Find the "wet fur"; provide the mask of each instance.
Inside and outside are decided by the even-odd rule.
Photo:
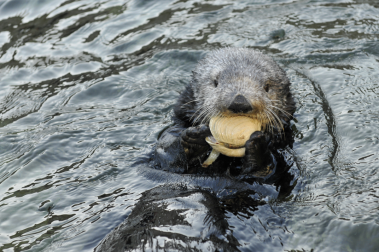
[[[284,71],[269,57],[255,50],[243,48],[226,48],[213,51],[200,61],[193,74],[191,83],[186,88],[179,98],[174,110],[176,117],[183,121],[189,126],[209,123],[210,118],[217,115],[222,116],[228,116],[233,114],[227,109],[237,94],[241,94],[248,99],[255,109],[253,112],[243,114],[246,116],[255,117],[267,123],[268,130],[273,131],[273,127],[280,131],[291,119],[295,109],[295,104],[290,89],[290,83]]]
[[[155,151],[156,167],[169,171],[184,173],[201,173],[208,170],[239,174],[252,174],[256,177],[266,176],[261,171],[269,169],[273,170],[278,159],[276,150],[292,144],[292,137],[290,126],[290,121],[295,110],[295,103],[290,90],[290,83],[284,71],[269,57],[255,50],[243,48],[225,48],[210,52],[205,58],[200,61],[193,72],[192,79],[181,94],[174,108],[174,118],[175,125],[164,132],[160,138]],[[232,158],[221,155],[209,169],[200,168],[211,147],[205,142],[205,137],[211,135],[209,128],[209,120],[214,116],[235,116],[236,114],[260,119],[265,127],[251,135],[250,139],[245,144],[245,158]],[[236,113],[231,111],[230,107],[237,95],[242,95],[252,107],[252,110],[245,113]]]
[[[210,241],[216,251],[239,251],[240,245],[235,237],[227,232],[230,230],[225,212],[238,213],[251,212],[253,207],[266,204],[266,201],[257,200],[250,195],[270,195],[266,188],[255,182],[262,179],[267,183],[272,183],[275,187],[268,188],[280,188],[280,194],[277,198],[286,198],[297,183],[292,183],[293,175],[287,173],[290,166],[277,150],[291,144],[290,121],[295,109],[295,104],[289,89],[290,83],[283,70],[270,58],[250,49],[221,49],[212,52],[203,59],[193,73],[192,82],[187,85],[181,94],[174,109],[174,125],[163,131],[156,146],[153,158],[155,168],[171,172],[152,171],[144,167],[145,163],[141,162],[140,172],[160,185],[150,190],[144,192],[127,219],[110,233],[97,247],[95,251],[108,251],[141,250],[158,246],[156,242],[167,236],[169,241],[163,244],[165,250],[199,251],[198,247]],[[246,154],[244,158],[232,158],[222,155],[207,169],[202,168],[200,159],[206,155],[210,148],[204,139],[210,132],[207,125],[210,117],[218,114],[229,115],[228,107],[237,93],[244,94],[257,109],[247,114],[248,116],[266,118],[264,114],[271,105],[272,112],[268,127],[263,131],[254,132],[246,144]],[[188,223],[184,213],[196,213],[198,219],[194,219],[193,237],[183,236],[182,229],[183,224],[191,227],[192,222]],[[283,168],[265,178],[265,170],[271,169],[273,163]],[[212,230],[210,237],[203,239],[203,230]],[[161,230],[162,225],[174,228],[168,233]],[[199,174],[200,176],[184,176],[173,173],[182,173]],[[232,176],[207,176],[222,173]],[[216,79],[218,83],[217,88],[214,84]],[[200,228],[202,233],[195,234]],[[275,163],[271,158],[275,157]],[[220,192],[217,196],[214,192]],[[181,205],[178,209],[178,201]]]

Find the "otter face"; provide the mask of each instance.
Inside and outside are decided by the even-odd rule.
[[[216,50],[207,55],[198,65],[196,69],[193,73],[192,87],[196,101],[196,112],[194,116],[193,122],[208,123],[211,117],[218,116],[232,116],[241,115],[259,119],[265,125],[282,128],[284,122],[288,122],[294,111],[295,106],[289,88],[290,83],[284,72],[271,58],[251,49],[239,48],[226,48],[224,49]]]

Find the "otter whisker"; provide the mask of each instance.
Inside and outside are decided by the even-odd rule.
[[[283,124],[280,120],[279,122],[280,124],[280,128],[283,130],[281,131],[282,133],[280,134],[281,136],[282,139],[284,135],[285,138],[285,134]],[[279,131],[279,128],[277,125],[278,129]]]
[[[282,122],[281,121],[279,117],[271,108],[267,108],[271,113],[276,120],[277,123],[276,126],[283,128]]]
[[[204,108],[204,104],[203,106],[200,106],[193,114],[190,119],[190,121],[192,120],[194,116],[196,116],[194,122],[195,123],[201,116],[204,112],[203,108]],[[201,111],[202,109],[203,111]]]
[[[277,124],[275,119],[272,115],[272,112],[271,111],[267,111],[266,113],[268,120],[269,118],[270,123],[270,127],[271,133],[274,133],[274,126],[278,125]]]
[[[195,103],[200,100],[197,99],[195,99],[190,101],[186,103],[183,103],[181,106],[183,109],[185,104],[186,105],[190,103]]]
[[[262,124],[262,116],[267,122],[268,120],[268,125],[265,125],[265,127],[269,129],[267,129],[268,131],[272,130],[272,126],[274,123],[272,117],[267,111],[262,111],[264,112],[259,114],[259,118],[261,121]]]
[[[202,121],[201,120],[201,124],[205,124],[203,123],[206,122],[210,120],[213,116],[213,113],[207,113],[204,117]]]
[[[204,117],[201,123],[203,124],[205,122],[209,122],[211,118],[219,115],[219,111],[218,113],[215,109],[211,109],[213,110],[209,110],[207,114]]]
[[[262,124],[262,117],[264,117],[267,122],[268,120],[268,124],[266,125],[267,124],[263,124],[265,125],[265,129],[273,127],[270,125],[272,125],[272,121],[270,117],[265,113],[264,112],[264,116],[260,115],[260,120]]]
[[[198,118],[200,120],[201,118],[200,124],[203,124],[204,120],[206,120],[208,113],[209,115],[210,108],[205,108],[207,109],[204,109],[201,113]]]
[[[280,119],[276,114],[277,113],[274,113],[269,107],[265,108],[268,110],[266,111],[269,111],[271,115],[272,115],[275,120],[273,121],[277,122],[275,124],[276,127],[281,128],[283,129],[283,125]]]
[[[278,110],[284,114],[287,118],[291,118],[292,117],[291,114],[284,110],[271,104],[270,106]]]
[[[207,110],[202,108],[200,110],[199,108],[199,112],[197,116],[193,121],[193,125],[194,124],[200,120],[207,112]],[[201,110],[202,109],[204,110]]]
[[[274,105],[279,106],[279,105],[284,106],[282,102],[283,101],[277,100],[270,100],[270,105]]]
[[[282,102],[279,100],[269,100],[272,102]]]
[[[198,115],[195,119],[193,124],[194,124],[200,120],[200,124],[202,124],[207,121],[209,121],[212,116],[215,112],[216,111],[213,111],[211,107],[207,107],[203,106],[202,107],[198,109],[198,111],[201,110]]]

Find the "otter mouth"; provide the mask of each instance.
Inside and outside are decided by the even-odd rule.
[[[245,146],[246,142],[250,137],[253,132],[261,130],[262,125],[259,120],[253,119],[243,116],[236,116],[234,117],[215,117],[211,118],[209,125],[210,130],[212,135],[205,138],[206,142],[212,147],[212,152],[203,164],[203,167],[207,167],[210,165],[218,158],[219,154],[223,154],[230,157],[241,157],[245,156]]]
[[[243,116],[247,117],[254,118],[258,119],[259,115],[256,113],[251,112],[245,113],[240,112],[238,113],[228,110],[227,110],[223,112],[222,111],[221,116],[226,117],[230,117]]]
[[[270,122],[268,121],[266,116],[263,116],[260,114],[252,112],[248,113],[235,113],[227,110],[224,112],[220,113],[220,117],[248,117],[252,119],[254,119],[260,121],[262,125],[262,129],[264,129]]]

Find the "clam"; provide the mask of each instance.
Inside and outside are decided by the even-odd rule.
[[[227,156],[234,157],[243,157],[245,154],[245,148],[244,146],[246,142],[250,137],[253,132],[261,130],[262,125],[260,121],[249,117],[239,116],[233,117],[215,117],[211,118],[209,125],[212,136],[205,138],[206,142],[213,148],[211,153],[207,159],[203,164],[203,167],[207,167],[215,161],[219,155],[221,153]]]

